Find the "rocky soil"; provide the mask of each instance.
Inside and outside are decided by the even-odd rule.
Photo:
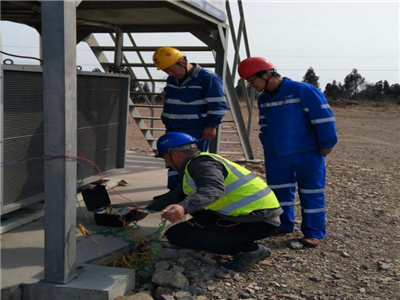
[[[317,300],[400,299],[400,107],[393,105],[375,106],[367,105],[343,106],[332,106],[337,122],[339,141],[335,149],[327,158],[327,185],[326,194],[328,234],[319,248],[304,248],[295,241],[302,236],[299,230],[290,235],[268,238],[262,242],[273,250],[273,255],[255,266],[251,270],[241,273],[235,273],[222,268],[221,264],[227,257],[181,249],[176,249],[165,243],[156,262],[153,278],[137,284],[137,290],[116,299],[121,300],[180,299],[184,300],[229,299],[298,299]],[[131,150],[142,152],[150,151],[136,126],[131,122]],[[262,149],[258,139],[258,127],[254,120],[251,140],[255,158],[262,160]],[[263,163],[246,163],[246,167],[264,177]],[[297,227],[300,225],[300,207],[297,206]]]

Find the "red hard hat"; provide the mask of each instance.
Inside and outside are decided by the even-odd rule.
[[[275,69],[275,66],[270,62],[264,58],[260,57],[251,57],[244,60],[239,64],[238,68],[238,72],[242,80],[243,79],[247,78],[261,71]]]

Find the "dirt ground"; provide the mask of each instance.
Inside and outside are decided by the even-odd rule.
[[[217,290],[221,292],[208,291],[205,299],[236,299],[240,298],[269,299],[400,299],[400,106],[393,105],[377,106],[363,104],[351,106],[332,106],[336,118],[339,141],[333,152],[327,158],[327,184],[326,195],[327,217],[327,236],[321,246],[315,249],[307,248],[295,250],[288,248],[287,241],[303,237],[298,229],[300,225],[300,208],[297,200],[297,231],[290,235],[270,238],[264,241],[273,251],[273,256],[260,263],[251,270],[241,274],[243,280],[228,284],[220,280]],[[131,150],[141,152],[151,152],[136,125],[131,121],[130,146]],[[252,126],[251,141],[255,158],[263,160],[262,148],[258,139],[258,120],[256,116]],[[246,167],[264,177],[263,163],[246,163]],[[203,284],[198,283],[199,287],[207,290],[207,281]],[[228,298],[229,291],[237,295]],[[255,107],[254,114],[259,114]],[[225,296],[218,296],[226,292]]]

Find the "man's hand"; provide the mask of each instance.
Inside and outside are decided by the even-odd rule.
[[[216,128],[212,127],[205,127],[203,130],[202,134],[202,138],[205,140],[210,140],[216,137]]]
[[[183,216],[185,212],[185,209],[180,205],[174,204],[166,207],[163,211],[164,212],[161,216],[162,218],[171,222],[171,223],[175,223],[179,221]]]
[[[331,149],[320,149],[319,151],[321,155],[327,155],[333,150]]]

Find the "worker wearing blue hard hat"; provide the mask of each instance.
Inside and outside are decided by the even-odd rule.
[[[157,156],[162,158],[179,173],[181,184],[172,192],[146,207],[148,210],[163,211],[162,217],[176,225],[168,229],[165,234],[168,239],[172,244],[185,248],[207,251],[220,254],[228,254],[233,255],[232,259],[224,264],[225,267],[236,271],[243,271],[249,269],[256,263],[271,255],[270,250],[260,243],[255,242],[275,233],[280,223],[279,216],[282,212],[278,201],[274,194],[264,181],[245,168],[216,154],[199,151],[196,145],[197,139],[187,134],[179,132],[169,132],[159,138],[157,144],[158,151]],[[193,217],[185,222],[178,223],[186,213]],[[137,216],[137,220],[146,216],[143,212]]]

